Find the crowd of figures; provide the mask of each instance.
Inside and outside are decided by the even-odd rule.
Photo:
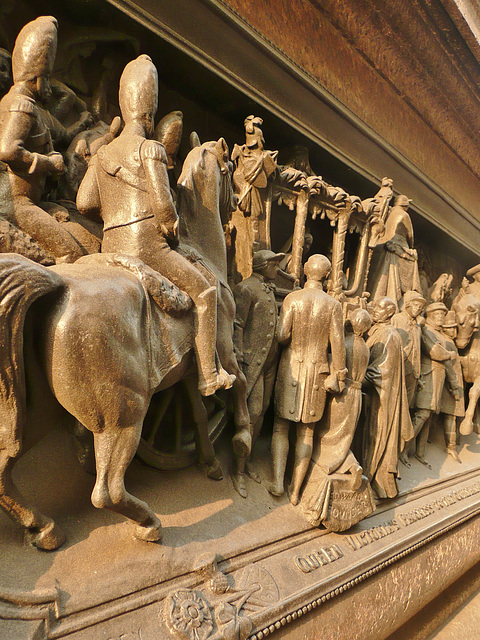
[[[11,467],[22,451],[22,440],[27,421],[25,373],[30,355],[23,352],[23,331],[33,330],[37,345],[34,350],[54,397],[94,436],[97,477],[92,499],[94,506],[112,509],[137,523],[136,536],[147,541],[161,539],[161,523],[148,506],[125,491],[123,476],[137,448],[145,415],[153,394],[186,380],[197,429],[198,456],[213,479],[222,474],[208,435],[202,398],[231,388],[235,429],[233,482],[237,493],[247,498],[249,480],[261,482],[250,461],[265,417],[273,397],[272,478],[267,488],[274,497],[284,494],[287,473],[290,503],[301,506],[312,524],[343,531],[373,511],[377,499],[396,497],[399,463],[410,468],[412,456],[428,467],[428,435],[435,416],[441,415],[448,454],[458,462],[458,435],[472,432],[480,384],[476,350],[480,296],[480,264],[468,271],[457,296],[452,300],[452,275],[444,274],[426,291],[420,277],[407,196],[394,196],[392,179],[384,178],[376,196],[363,201],[313,174],[305,149],[298,147],[287,164],[277,164],[277,152],[265,150],[261,118],[250,116],[245,119],[245,145],[235,145],[231,157],[224,139],[202,145],[195,134],[176,186],[171,183],[182,133],[182,114],[176,110],[155,123],[158,95],[157,69],[145,54],[127,64],[119,82],[120,115],[107,124],[97,120],[69,87],[51,78],[57,44],[57,21],[43,16],[21,29],[12,54],[1,50],[0,157],[0,300],[2,317],[0,505],[26,529],[34,545],[49,549],[59,547],[64,536],[55,523],[27,504],[11,483]],[[282,253],[271,248],[272,204],[288,205],[295,219],[292,239]],[[307,221],[324,216],[335,229],[329,256],[310,253],[313,240]],[[33,328],[23,320],[35,301],[46,295]],[[291,474],[287,472],[291,429],[296,433]],[[356,252],[347,251],[347,232],[356,235]],[[465,411],[464,383],[471,383],[469,410]]]

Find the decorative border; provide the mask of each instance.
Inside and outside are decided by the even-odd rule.
[[[346,582],[342,585],[332,590],[320,597],[297,609],[290,614],[283,616],[275,622],[249,636],[249,640],[261,640],[282,627],[292,622],[321,605],[369,578],[437,538],[457,527],[476,516],[480,514],[480,506],[476,511],[461,518],[453,523],[430,535],[406,549],[396,554],[360,575]]]

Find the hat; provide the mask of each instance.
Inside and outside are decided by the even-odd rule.
[[[466,276],[469,277],[471,277],[480,271],[480,264],[477,264],[477,265],[471,268],[466,272]]]
[[[281,260],[285,257],[285,253],[275,253],[272,251],[267,249],[263,249],[258,251],[253,254],[253,258],[252,269],[255,271],[262,268],[266,266],[267,262],[275,261],[279,262]]]
[[[398,206],[409,206],[412,201],[412,200],[407,197],[407,196],[402,194],[402,195],[397,196],[395,199],[394,204]]]
[[[57,22],[55,18],[50,16],[42,16],[25,25],[17,36],[12,56],[12,71],[15,84],[52,72],[55,59],[57,44]]]
[[[446,315],[442,324],[443,329],[444,328],[448,328],[457,327],[458,325],[456,321],[455,312],[453,311],[449,311]]]
[[[447,314],[448,310],[444,303],[440,302],[435,302],[428,305],[425,310],[427,315],[434,312],[438,310],[442,310]]]
[[[155,113],[157,108],[158,94],[158,79],[156,67],[149,56],[142,54],[127,64],[124,69],[120,79],[119,88],[119,103],[124,121],[137,118],[150,112]]]
[[[417,301],[424,303],[422,304],[427,304],[425,299],[421,294],[416,291],[414,291],[410,290],[405,293],[403,299],[403,304],[412,303],[410,302]]]

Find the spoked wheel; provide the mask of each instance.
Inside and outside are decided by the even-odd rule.
[[[144,421],[143,430],[137,453],[141,460],[150,466],[164,471],[182,469],[192,465],[196,462],[197,458],[195,435],[196,430],[191,403],[185,387],[181,382],[171,388],[154,395]],[[202,398],[208,414],[208,430],[211,441],[215,442],[223,430],[227,418],[226,403],[222,391],[210,397]]]

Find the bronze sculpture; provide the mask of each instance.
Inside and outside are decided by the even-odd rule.
[[[365,378],[370,402],[365,426],[363,448],[363,467],[371,483],[373,489],[380,498],[391,498],[397,496],[398,490],[396,481],[399,457],[405,445],[414,435],[409,410],[405,384],[403,345],[399,332],[389,323],[396,310],[395,302],[386,296],[375,300],[372,317],[374,323],[368,334],[367,345],[370,349],[370,359]]]
[[[314,427],[323,415],[327,393],[341,393],[345,385],[345,352],[341,304],[323,291],[323,283],[330,273],[331,263],[325,256],[315,254],[309,258],[304,269],[307,279],[304,289],[290,293],[284,300],[278,322],[277,339],[281,345],[285,345],[281,353],[275,389],[275,419],[272,443],[273,481],[268,489],[275,497],[284,493],[284,477],[289,446],[288,434],[291,423],[295,423],[297,432],[294,469],[290,491],[291,504],[298,504],[301,489],[311,459]],[[332,361],[330,366],[328,359],[328,348],[330,348]]]
[[[120,253],[139,258],[148,265],[169,278],[192,297],[196,311],[196,328],[195,343],[200,392],[204,395],[211,395],[220,388],[230,388],[235,380],[216,361],[217,295],[216,282],[211,284],[194,265],[170,247],[178,245],[178,218],[169,187],[167,172],[167,157],[162,143],[147,139],[153,135],[153,126],[157,105],[158,82],[156,69],[148,56],[143,55],[127,65],[120,80],[119,100],[125,125],[120,135],[108,145],[101,148],[91,162],[77,195],[77,206],[81,212],[97,220],[102,219],[104,223],[103,253]]]
[[[456,357],[453,363],[446,361],[446,366],[452,366],[457,384],[457,397],[454,398],[448,386],[452,376],[449,376],[442,390],[442,394],[440,404],[440,411],[443,415],[443,424],[448,454],[455,460],[460,462],[457,450],[457,418],[465,416],[465,410],[462,366],[455,343],[457,332],[457,324],[454,311],[449,311],[445,316],[442,326],[442,331],[446,338],[445,346],[447,350],[452,351]]]
[[[250,115],[244,121],[246,142],[243,146],[235,145],[232,152],[232,160],[235,164],[234,179],[235,190],[238,195],[238,208],[231,219],[236,231],[236,249],[235,253],[237,269],[243,278],[247,277],[251,274],[253,252],[262,249],[270,249],[270,220],[272,199],[271,186],[273,176],[277,169],[276,159],[278,152],[264,150],[264,140],[261,128],[263,122],[261,118]]]
[[[2,351],[2,384],[12,392],[1,399],[5,427],[0,472],[2,479],[2,504],[8,513],[26,529],[32,543],[41,548],[52,549],[62,545],[64,536],[54,522],[29,505],[16,490],[11,480],[11,468],[21,452],[22,430],[26,428],[24,367],[30,367],[30,359],[24,363],[22,349],[24,316],[35,299],[51,292],[48,304],[40,308],[36,326],[39,331],[38,348],[48,366],[48,383],[56,400],[94,434],[97,475],[92,501],[95,506],[115,510],[138,524],[134,535],[144,540],[155,541],[161,538],[161,523],[148,506],[125,491],[123,476],[138,446],[144,417],[153,393],[182,379],[191,369],[194,341],[193,318],[189,315],[170,317],[189,309],[189,299],[168,281],[136,258],[117,254],[99,254],[86,257],[75,264],[58,266],[52,272],[12,253],[0,257],[3,345],[10,345]],[[193,148],[187,157],[180,178],[181,235],[187,252],[201,249],[207,273],[215,274],[223,284],[220,302],[218,357],[236,377],[237,431],[233,445],[239,453],[247,454],[251,445],[244,375],[239,371],[233,351],[233,297],[226,284],[226,250],[220,216],[227,217],[235,205],[227,148],[224,139]],[[198,443],[201,459],[209,465],[213,477],[218,477],[218,465],[206,428],[205,408],[191,393],[197,414]],[[122,394],[105,394],[104,389],[122,387]],[[18,330],[11,335],[7,326],[13,321]],[[194,184],[200,196],[193,197]],[[149,298],[149,290],[157,303]],[[98,321],[92,324],[92,314]]]
[[[404,195],[400,195],[394,200],[394,205],[389,212],[385,223],[385,227],[379,238],[373,254],[367,289],[374,300],[387,295],[397,303],[407,291],[412,290],[422,293],[418,270],[417,253],[414,248],[413,235],[413,226],[409,215],[407,211],[411,201]]]
[[[315,437],[311,468],[301,500],[301,504],[309,522],[315,525],[322,523],[331,530],[339,531],[347,529],[371,513],[375,508],[372,493],[367,480],[362,478],[362,468],[350,449],[362,408],[362,385],[369,360],[369,350],[363,338],[364,334],[370,329],[372,321],[367,311],[359,308],[350,313],[345,324],[345,340],[347,375],[345,379],[345,387],[341,393],[332,396],[320,424],[320,431]],[[364,500],[352,499],[353,507],[350,511],[348,506],[350,495],[360,492]],[[336,491],[341,498],[332,498],[331,493]],[[333,516],[332,512],[340,515]]]
[[[275,335],[278,315],[273,283],[278,273],[279,262],[286,256],[282,253],[276,254],[269,250],[265,249],[254,253],[252,265],[253,274],[237,285],[233,291],[236,304],[234,339],[237,358],[243,369],[247,382],[248,407],[252,428],[252,449],[259,435],[265,413],[269,405],[274,385],[278,359],[278,347]],[[247,494],[244,479],[244,468],[250,477],[259,482],[259,478],[243,456],[237,456],[233,478],[235,489],[245,498]]]
[[[426,322],[422,330],[422,348],[421,377],[422,385],[419,389],[415,401],[415,411],[412,420],[416,441],[416,450],[415,457],[426,466],[430,465],[425,459],[425,452],[429,430],[429,420],[432,414],[439,413],[442,394],[446,376],[449,382],[449,389],[455,400],[460,400],[460,388],[452,367],[447,367],[446,363],[455,360],[457,356],[453,351],[447,350],[445,337],[442,333],[443,323],[448,310],[442,302],[432,303],[426,307]]]
[[[480,370],[479,361],[480,339],[479,323],[480,313],[480,303],[477,297],[462,290],[452,306],[458,325],[456,341],[456,346],[462,350],[463,355],[461,359],[463,378],[466,383],[472,383],[469,392],[469,398],[465,416],[460,425],[459,430],[462,435],[467,435],[473,432],[475,411],[480,394]]]
[[[393,316],[390,323],[399,331],[403,342],[405,369],[405,379],[408,402],[410,407],[412,407],[420,373],[421,365],[421,327],[418,322],[418,318],[426,305],[426,301],[417,291],[407,291],[403,298],[403,306],[401,311]]]
[[[12,62],[14,85],[0,103],[0,160],[7,164],[13,211],[7,213],[9,222],[18,227],[29,235],[45,249],[55,256],[57,262],[72,262],[85,253],[81,246],[70,233],[40,206],[47,175],[60,176],[64,170],[64,162],[61,154],[54,150],[50,133],[42,118],[36,100],[47,98],[50,92],[49,80],[55,58],[57,39],[57,21],[51,17],[41,17],[25,26],[19,34],[13,51]]]

